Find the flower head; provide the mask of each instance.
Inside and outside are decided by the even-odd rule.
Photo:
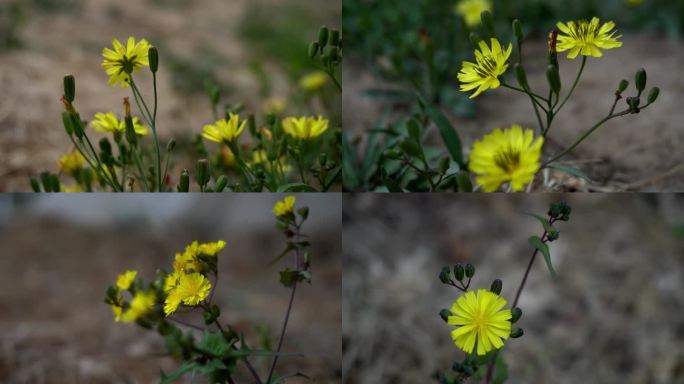
[[[122,320],[123,309],[120,305],[116,304],[112,304],[114,305],[111,305],[112,311],[114,315],[116,323],[117,322],[121,322]]]
[[[95,120],[91,121],[91,126],[100,132],[104,132],[116,134],[125,134],[125,120],[119,120],[113,112],[109,112],[107,113],[95,113]],[[134,117],[133,119],[134,129],[137,135],[144,136],[148,134],[147,128],[141,125],[138,118]]]
[[[201,274],[196,272],[188,274],[179,274],[177,279],[167,292],[165,282],[165,290],[167,294],[164,304],[164,311],[167,316],[175,312],[181,303],[190,306],[195,306],[207,298],[211,290],[211,284],[207,278]],[[168,282],[169,277],[166,278]]]
[[[304,90],[308,92],[315,92],[321,89],[326,85],[328,80],[328,76],[325,72],[321,71],[316,71],[309,73],[300,78],[299,82],[299,86]]]
[[[615,27],[615,23],[611,21],[607,22],[602,25],[596,16],[589,21],[585,20],[573,21],[567,23],[558,22],[557,26],[561,32],[558,36],[557,51],[561,52],[569,50],[567,58],[574,59],[580,53],[584,56],[602,57],[602,53],[599,48],[604,49],[610,49],[623,46],[618,40],[622,35],[615,36],[616,31],[612,31]]]
[[[448,324],[460,326],[451,332],[451,336],[457,346],[467,353],[472,353],[477,343],[477,355],[483,355],[490,351],[501,348],[504,340],[510,336],[511,328],[511,310],[501,310],[506,303],[505,299],[485,289],[479,289],[477,293],[470,291],[459,297],[450,309],[454,316],[449,316],[447,320]]]
[[[139,71],[142,66],[149,66],[148,51],[152,46],[143,38],[136,44],[135,37],[129,37],[126,45],[123,45],[118,39],[114,39],[112,43],[114,49],[104,48],[102,52],[104,59],[102,67],[106,68],[106,73],[110,76],[109,85],[115,87],[117,83],[121,83],[122,87],[128,87],[131,73]]]
[[[474,27],[480,25],[481,21],[481,13],[485,11],[491,11],[492,7],[491,1],[487,0],[460,0],[456,5],[454,9],[456,13],[463,17],[465,22],[468,27]]]
[[[122,314],[121,319],[125,322],[132,322],[141,318],[153,310],[156,300],[156,294],[152,291],[147,292],[141,291],[135,293],[130,303],[130,307]]]
[[[118,289],[122,291],[128,290],[132,284],[135,280],[137,275],[137,271],[132,270],[128,270],[123,274],[118,275],[117,281],[116,284]]]
[[[74,151],[60,157],[58,161],[58,166],[61,171],[68,174],[73,175],[77,174],[85,165],[85,159],[79,151]]]
[[[469,163],[470,170],[477,175],[476,182],[483,187],[484,191],[489,192],[495,191],[503,182],[511,181],[511,186],[514,191],[521,191],[526,183],[530,182],[540,167],[541,150],[543,143],[543,138],[539,137],[535,140],[533,131],[529,129],[524,130],[518,125],[513,125],[510,129],[502,130],[497,127],[491,134],[485,135],[481,141],[476,141],[470,154]]]
[[[273,97],[268,99],[263,103],[262,110],[266,114],[273,114],[277,115],[282,113],[287,107],[287,103],[285,99],[281,97]]]
[[[322,134],[328,129],[329,121],[320,116],[317,119],[312,116],[308,117],[288,117],[282,121],[283,128],[286,133],[295,138],[304,140],[316,138]]]
[[[210,256],[215,256],[225,248],[226,242],[222,240],[216,241],[218,242],[203,243],[199,245],[199,253]]]
[[[239,136],[243,131],[247,120],[239,121],[239,115],[231,113],[230,112],[228,120],[224,119],[219,120],[211,125],[205,125],[203,128],[204,133],[201,135],[205,138],[212,141],[220,143],[227,143],[236,141]]]
[[[280,217],[293,212],[296,201],[295,196],[286,196],[283,201],[278,201],[274,206],[272,210],[277,217]]]
[[[474,98],[482,92],[489,88],[494,89],[500,87],[500,82],[498,77],[504,74],[508,66],[507,61],[512,51],[512,46],[509,42],[508,48],[504,51],[497,39],[491,38],[491,48],[483,41],[479,41],[479,50],[475,49],[476,63],[464,61],[461,69],[458,75],[458,80],[461,82],[460,89],[463,93],[477,88],[476,92],[469,97]]]

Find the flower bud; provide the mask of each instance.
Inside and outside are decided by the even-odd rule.
[[[551,228],[553,229],[548,232],[547,233],[547,238],[549,241],[550,242],[557,240],[559,237],[559,233],[561,232],[554,228]]]
[[[444,284],[448,284],[450,279],[449,278],[450,271],[448,267],[443,267],[439,275],[439,277],[440,281]]]
[[[175,139],[172,138],[168,141],[167,146],[167,152],[171,152],[175,149],[176,143]]]
[[[36,178],[35,177],[31,177],[30,180],[30,184],[33,191],[34,192],[41,192],[40,184]]]
[[[659,95],[660,90],[659,89],[658,87],[653,87],[649,92],[647,100],[649,104],[655,102]]]
[[[489,11],[483,11],[480,16],[482,23],[485,27],[490,36],[493,37],[496,35],[495,29],[494,22],[492,15]]]
[[[228,180],[226,176],[224,175],[222,175],[217,179],[214,191],[217,192],[221,192],[226,188]]]
[[[558,67],[550,64],[547,68],[546,73],[548,82],[551,88],[554,93],[559,94],[561,87],[561,83],[559,74]]]
[[[455,361],[452,365],[452,370],[456,372],[463,372],[463,368],[462,364],[457,361]]]
[[[513,30],[517,40],[520,44],[523,40],[523,36],[521,24],[519,20],[518,19],[514,19],[512,23]]]
[[[103,138],[99,141],[99,147],[102,153],[111,155],[112,151],[111,143],[109,141],[107,137]]]
[[[502,280],[500,279],[495,279],[492,283],[490,289],[491,292],[497,294],[495,295],[500,295],[502,288]]]
[[[329,31],[327,27],[323,26],[319,29],[318,42],[321,48],[322,47],[326,47],[328,41],[329,35]]]
[[[512,330],[510,334],[510,337],[513,338],[518,338],[522,336],[523,336],[524,332],[522,328],[517,328],[513,330]]]
[[[618,88],[616,91],[616,96],[618,96],[622,94],[626,89],[629,85],[629,82],[626,80],[624,79],[620,81]]]
[[[474,276],[475,272],[475,268],[472,264],[468,263],[465,268],[465,275],[470,279]]]
[[[481,37],[475,32],[471,32],[469,35],[469,38],[472,45],[473,43],[473,46],[478,47],[480,41],[482,41]]]
[[[77,138],[81,139],[84,135],[85,134],[84,132],[82,123],[77,115],[73,113],[69,113],[69,115],[70,123],[73,129],[73,131]]]
[[[330,46],[325,49],[325,57],[327,57],[331,62],[335,62],[339,61],[340,57],[338,48],[333,46]]]
[[[309,57],[313,59],[317,56],[320,51],[320,46],[318,42],[314,42],[310,44],[308,52],[309,53]]]
[[[464,267],[460,264],[456,264],[454,267],[454,273],[455,277],[458,281],[462,281],[464,277],[465,273]]]
[[[73,103],[75,96],[75,79],[73,75],[68,75],[64,77],[64,95],[69,104]]]
[[[627,97],[626,101],[628,105],[630,113],[638,113],[641,111],[639,110],[640,98],[638,97]]]
[[[640,94],[645,88],[647,80],[647,76],[646,72],[643,68],[638,70],[635,76],[635,82],[637,90],[638,90]]]
[[[71,120],[70,115],[68,112],[63,112],[62,115],[63,127],[64,125],[65,130],[70,137],[72,135],[74,131]]]
[[[330,36],[329,41],[330,45],[335,46],[339,46],[340,40],[340,31],[335,29],[334,29],[330,31]]]
[[[563,221],[568,221],[572,208],[564,201],[559,201],[551,204],[548,213],[549,216],[555,219]]]
[[[515,71],[517,80],[519,85],[524,89],[528,89],[528,84],[525,71],[522,65],[518,63],[515,63],[514,66]]]
[[[522,315],[522,310],[518,307],[516,307],[511,310],[511,314],[512,316],[510,320],[511,323],[515,323],[520,319]]]
[[[449,316],[453,316],[453,313],[446,309],[442,309],[439,313],[440,316],[444,322],[447,322]]]
[[[210,178],[209,171],[209,164],[207,159],[200,159],[197,163],[197,181],[200,186],[204,187],[208,183]]]
[[[185,169],[181,171],[181,173],[179,183],[177,188],[178,192],[188,192],[189,190],[189,173],[187,169]]]
[[[158,51],[156,47],[150,47],[148,51],[149,66],[152,73],[157,73],[158,69],[159,58],[158,55]]]
[[[137,135],[134,128],[133,120],[131,116],[127,116],[124,118],[125,124],[125,135],[126,139],[131,146],[134,147],[137,145]]]
[[[254,137],[258,136],[257,134],[257,130],[256,125],[255,118],[253,114],[250,114],[247,119],[247,124],[248,130]]]

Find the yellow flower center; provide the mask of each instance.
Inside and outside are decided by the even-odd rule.
[[[494,161],[496,165],[507,173],[511,174],[517,169],[520,163],[520,151],[514,149],[510,147],[503,148],[494,155]]]
[[[600,25],[597,23],[591,23],[586,20],[579,20],[577,28],[571,28],[569,36],[573,39],[586,43],[591,43],[598,34]]]
[[[481,62],[479,62],[479,66],[475,67],[475,70],[478,75],[483,78],[490,77],[497,77],[497,62],[494,57],[490,56],[485,56]]]

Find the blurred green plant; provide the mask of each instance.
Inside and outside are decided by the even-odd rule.
[[[21,40],[19,35],[20,29],[26,22],[26,11],[25,6],[21,0],[14,0],[8,2],[0,3],[0,51],[8,49],[17,48],[21,46]]]

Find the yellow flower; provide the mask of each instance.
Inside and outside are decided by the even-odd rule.
[[[128,40],[126,45],[123,45],[118,39],[114,39],[112,43],[114,49],[104,48],[102,54],[104,58],[102,65],[106,69],[106,73],[110,76],[109,85],[114,87],[120,82],[123,88],[128,87],[130,74],[134,72],[139,71],[142,66],[149,66],[148,51],[152,46],[144,39],[142,39],[136,44],[135,39],[132,35]]]
[[[91,121],[91,126],[100,132],[119,134],[125,134],[125,121],[117,119],[116,115],[111,112],[107,113],[95,113],[95,120]],[[148,134],[147,128],[140,124],[138,117],[133,117],[134,129],[137,135],[144,136]]]
[[[309,73],[300,78],[299,82],[299,86],[304,90],[308,92],[315,92],[321,89],[326,85],[328,80],[328,76],[325,72],[321,71],[316,71]]]
[[[562,34],[558,34],[557,52],[569,51],[567,58],[574,59],[580,53],[584,56],[602,57],[602,52],[598,49],[610,49],[623,46],[618,40],[622,35],[615,36],[616,31],[612,31],[615,27],[615,23],[611,21],[605,23],[601,26],[598,18],[594,17],[591,21],[584,20],[574,21],[566,23],[558,22],[557,26]]]
[[[498,77],[504,74],[508,66],[507,61],[512,51],[512,46],[509,42],[508,48],[504,51],[497,39],[491,38],[491,48],[483,41],[479,42],[480,50],[475,49],[476,63],[464,61],[461,69],[457,77],[461,83],[459,91],[466,92],[477,88],[476,92],[469,97],[474,98],[487,89],[494,89],[500,87],[500,82]]]
[[[281,201],[276,202],[272,210],[276,216],[280,217],[293,212],[296,201],[295,196],[287,196]]]
[[[118,275],[118,276],[116,284],[119,290],[124,291],[129,289],[132,284],[135,280],[137,275],[137,271],[132,270],[128,270],[123,274]]]
[[[122,320],[122,315],[123,309],[120,305],[116,305],[116,304],[111,306],[115,319],[116,322],[121,322]]]
[[[468,27],[474,27],[480,25],[481,21],[481,13],[485,11],[491,11],[492,5],[489,0],[460,0],[455,7],[456,13],[463,17],[465,22]]]
[[[164,283],[163,289],[165,293],[169,293],[171,291],[176,288],[180,280],[180,278],[184,273],[181,271],[175,271],[171,274],[167,275],[165,280]]]
[[[232,167],[236,162],[236,160],[235,156],[231,150],[227,145],[222,145],[221,147],[219,156],[222,161],[224,166],[228,167]]]
[[[298,118],[294,117],[288,117],[282,121],[283,128],[286,133],[295,138],[304,140],[316,138],[322,134],[328,129],[329,121],[320,116],[317,119],[312,116],[308,117],[302,117]]]
[[[66,186],[68,185],[60,185],[60,191],[66,193],[75,193],[84,192],[83,188],[79,185],[77,184]]]
[[[235,141],[243,131],[247,120],[239,121],[239,115],[231,113],[229,115],[229,120],[223,119],[217,121],[212,125],[205,125],[203,128],[204,133],[201,135],[205,138],[212,141],[220,143],[227,143]]]
[[[186,272],[190,270],[196,271],[199,270],[199,262],[195,258],[197,253],[188,252],[186,247],[186,251],[182,253],[176,253],[175,258],[173,263],[174,271],[181,272]]]
[[[284,156],[277,160],[273,165],[268,159],[267,154],[265,150],[254,150],[252,157],[252,164],[257,165],[262,164],[267,171],[272,172],[274,167],[278,170],[284,173],[288,173],[292,168],[287,162]]]
[[[485,135],[481,141],[476,141],[470,154],[469,163],[470,170],[477,175],[476,180],[477,184],[481,185],[485,192],[495,191],[503,182],[511,181],[511,188],[515,191],[521,191],[525,184],[529,183],[539,169],[543,137],[538,137],[535,141],[533,131],[529,129],[524,130],[518,125],[514,125],[509,129],[503,131],[497,127],[491,134]]]
[[[282,113],[285,109],[287,104],[285,99],[280,97],[273,97],[266,100],[263,105],[262,109],[265,114],[273,114],[278,115]]]
[[[226,242],[222,240],[216,241],[218,242],[204,243],[199,245],[199,253],[211,256],[215,256],[225,248]]]
[[[505,299],[485,289],[479,289],[476,295],[473,291],[466,292],[463,296],[458,298],[451,308],[451,312],[455,315],[448,317],[448,324],[460,327],[451,331],[451,336],[457,346],[467,353],[472,353],[477,343],[477,355],[483,355],[490,351],[498,349],[504,345],[503,341],[510,336],[511,328],[510,320],[512,316],[509,309],[501,310],[506,303]]]
[[[140,292],[136,292],[133,298],[130,303],[130,307],[122,314],[122,318],[123,322],[132,322],[137,320],[141,318],[153,310],[156,300],[156,296],[153,291],[147,292],[138,291]]]
[[[67,174],[74,175],[78,173],[85,165],[85,159],[79,151],[74,151],[60,157],[58,161],[58,166],[61,171]]]
[[[164,306],[164,311],[166,316],[170,315],[176,311],[180,305],[182,301],[178,293],[175,289],[170,291],[165,299]]]
[[[211,284],[207,278],[199,273],[192,273],[190,274],[182,275],[178,285],[175,290],[185,305],[194,306],[206,299],[210,292],[211,288]]]

